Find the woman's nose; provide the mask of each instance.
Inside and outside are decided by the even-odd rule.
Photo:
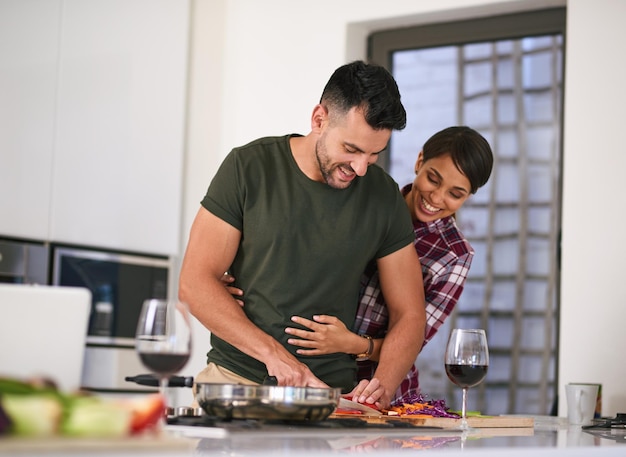
[[[442,202],[443,200],[443,191],[439,188],[435,188],[431,193],[431,200],[433,203],[438,204]]]

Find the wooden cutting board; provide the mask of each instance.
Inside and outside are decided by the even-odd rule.
[[[366,421],[371,424],[384,423],[390,421],[400,421],[407,422],[413,425],[441,427],[446,429],[459,428],[462,419],[440,418],[430,417],[428,418],[416,417],[409,415],[395,416],[391,416],[383,414],[376,416],[371,415],[339,414],[333,414],[328,418],[357,418]],[[532,417],[516,416],[478,416],[467,418],[470,427],[477,428],[531,428],[535,425]]]

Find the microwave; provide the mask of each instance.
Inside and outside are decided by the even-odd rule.
[[[133,346],[136,328],[143,301],[150,298],[168,298],[168,282],[172,264],[170,259],[162,256],[117,252],[69,246],[53,245],[52,250],[51,284],[55,285],[85,287],[92,292],[92,305],[87,333],[87,342],[114,345]]]

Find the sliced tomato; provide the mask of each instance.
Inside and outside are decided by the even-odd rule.
[[[350,408],[339,408],[339,407],[335,409],[334,414],[339,415],[363,415],[362,411]]]
[[[161,394],[151,394],[146,396],[134,398],[129,400],[132,414],[130,429],[131,434],[137,434],[155,427],[163,417],[165,413],[165,400]]]
[[[380,410],[380,408],[375,404],[368,403],[364,402],[365,403],[358,402],[361,404],[367,407],[374,408],[372,409]],[[343,395],[342,396],[342,397],[348,400],[355,401],[352,397],[347,394]]]

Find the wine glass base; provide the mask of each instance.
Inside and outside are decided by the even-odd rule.
[[[459,419],[459,423],[450,429],[453,430],[466,432],[470,432],[478,430],[477,429],[473,427],[470,426],[467,420],[463,419]]]
[[[461,431],[465,433],[465,432],[469,433],[478,431],[479,429],[475,427],[472,427],[466,424],[459,424],[456,426],[451,428],[451,430]]]

